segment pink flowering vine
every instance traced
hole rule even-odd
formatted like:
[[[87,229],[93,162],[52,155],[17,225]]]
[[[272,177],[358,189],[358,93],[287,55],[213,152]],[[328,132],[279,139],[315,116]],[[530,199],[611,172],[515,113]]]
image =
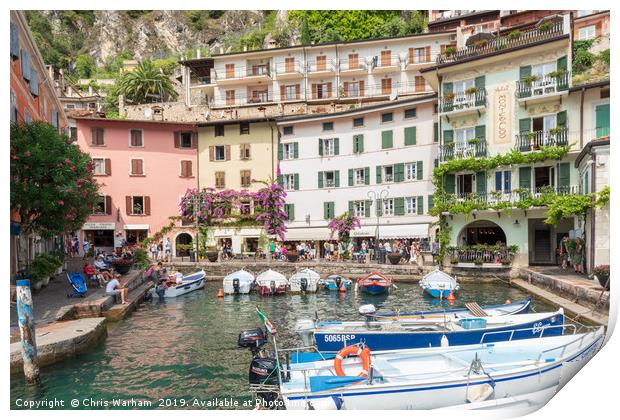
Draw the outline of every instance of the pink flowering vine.
[[[361,224],[360,220],[357,216],[353,215],[348,212],[346,212],[340,216],[334,218],[328,223],[328,227],[330,230],[330,237],[337,233],[340,240],[344,242],[348,242],[350,237],[350,232],[358,228],[361,228]]]

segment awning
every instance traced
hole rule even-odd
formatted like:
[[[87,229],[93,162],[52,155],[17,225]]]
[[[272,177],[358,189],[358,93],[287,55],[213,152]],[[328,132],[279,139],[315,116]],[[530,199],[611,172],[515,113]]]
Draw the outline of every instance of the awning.
[[[317,240],[330,240],[330,230],[325,227],[309,228],[288,228],[288,230],[285,234],[285,240],[288,241]],[[337,235],[334,235],[334,239],[337,239]]]
[[[396,239],[419,238],[424,238],[429,237],[429,224],[409,224],[405,225],[380,225],[379,230],[379,239]]]
[[[123,228],[123,229],[128,230],[148,230],[149,228],[149,224],[125,224]]]

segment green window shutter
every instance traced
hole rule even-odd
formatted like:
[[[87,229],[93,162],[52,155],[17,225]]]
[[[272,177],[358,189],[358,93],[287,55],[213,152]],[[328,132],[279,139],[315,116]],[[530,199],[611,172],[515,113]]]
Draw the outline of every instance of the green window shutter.
[[[453,84],[450,82],[446,83],[443,83],[443,93],[444,95],[448,93],[452,93],[453,91]]]
[[[531,132],[532,122],[531,118],[525,118],[519,120],[519,132],[522,133],[527,133]]]
[[[354,182],[353,175],[353,169],[349,169],[348,172],[348,184],[349,186],[353,186]]]
[[[300,174],[296,173],[294,175],[294,190],[299,190],[299,175]]]
[[[475,126],[475,135],[477,139],[484,140],[486,137],[486,127],[485,125]]]
[[[453,174],[448,174],[444,175],[444,189],[446,193],[453,194],[455,193],[455,175]]]
[[[567,90],[568,88],[568,79],[567,75],[562,75],[564,76],[560,76],[556,79],[557,81],[558,89],[561,90]],[[557,61],[557,70],[563,70],[565,74],[568,69],[567,66],[567,56],[562,56],[564,57],[560,57]]]
[[[527,189],[529,192],[531,189],[531,167],[527,166],[529,167],[520,167],[519,170],[519,188]]]
[[[382,149],[392,148],[393,146],[393,135],[392,130],[382,131]]]
[[[278,175],[277,178],[277,183],[281,186],[283,186],[283,175]]]
[[[433,199],[433,195],[428,195],[428,211],[430,212],[434,205]]]
[[[339,138],[335,138],[334,141],[334,155],[339,155]]]
[[[318,142],[319,152],[319,156],[323,156],[323,143],[322,139],[319,138]]]
[[[299,144],[296,142],[295,141],[293,148],[294,146],[294,157],[295,159],[299,158]]]
[[[415,145],[416,143],[416,127],[406,127],[404,130],[405,143],[403,144],[408,145]]]
[[[364,181],[365,185],[369,185],[370,171],[370,167],[365,167],[364,170]]]
[[[365,200],[365,217],[370,217],[371,206],[372,204],[372,200]]]
[[[518,89],[518,97],[525,98],[531,96],[531,84],[527,84],[524,82],[522,82]],[[520,68],[519,73],[519,77],[521,81],[522,81],[531,76],[531,66],[524,66]]]
[[[353,149],[354,153],[362,153],[364,149],[363,144],[363,134],[353,135]]]
[[[417,206],[417,211],[418,215],[422,215],[424,212],[424,205],[423,196],[417,196],[416,202]]]
[[[323,172],[319,171],[318,174],[318,187],[319,189],[323,188]]]
[[[566,162],[558,163],[558,191],[561,195],[563,193],[565,194],[569,192],[570,188],[570,163]]]
[[[443,143],[446,144],[453,142],[453,134],[454,136],[453,130],[444,130],[443,135]]]
[[[519,70],[519,74],[520,80],[522,80],[531,76],[531,66],[521,66]]]
[[[567,56],[563,56],[557,59],[557,69],[560,70],[567,70]]]
[[[477,195],[480,197],[486,197],[487,187],[487,180],[486,173],[485,171],[481,171],[476,173],[476,187]]]
[[[348,208],[349,214],[353,214],[354,208],[354,201],[349,201],[348,204]]]
[[[404,215],[404,198],[402,197],[396,197],[394,200],[394,213],[396,216],[400,216]]]
[[[283,160],[283,146],[282,144],[278,144],[278,160],[281,161]]]
[[[436,121],[434,124],[433,138],[433,142],[437,143],[439,139],[439,125]]]
[[[602,105],[596,106],[595,110],[596,114],[596,137],[599,138],[611,135],[610,134],[610,104],[604,104]]]
[[[376,199],[376,216],[381,216],[382,214],[382,206],[381,199]]]
[[[476,89],[481,89],[485,88],[485,77],[484,75],[482,76],[476,77],[475,80],[474,79]]]
[[[396,182],[400,182],[404,181],[404,164],[402,163],[398,163],[394,165],[394,181]]]
[[[416,166],[416,179],[418,180],[422,180],[423,178],[424,172],[423,165],[423,161],[417,161]]]
[[[285,212],[287,215],[287,220],[292,221],[293,221],[295,217],[294,210],[294,204],[285,204]]]
[[[567,127],[567,112],[565,111],[560,111],[556,116],[556,126],[559,127],[563,128]]]
[[[329,205],[329,214],[330,218],[334,218],[335,216],[335,204],[334,202],[330,202]]]
[[[376,166],[376,184],[381,184],[382,182],[382,166]]]
[[[324,202],[324,219],[327,220],[329,219],[329,202]]]
[[[340,186],[340,172],[341,171],[337,170],[335,172],[335,186],[336,188]]]
[[[435,158],[437,159],[434,159],[434,168],[438,168],[439,166],[439,159]]]

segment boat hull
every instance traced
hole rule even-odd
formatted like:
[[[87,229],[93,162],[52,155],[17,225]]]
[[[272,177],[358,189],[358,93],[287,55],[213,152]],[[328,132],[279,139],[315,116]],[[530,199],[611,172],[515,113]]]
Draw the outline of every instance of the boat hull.
[[[176,285],[166,288],[163,297],[166,298],[172,298],[180,296],[202,288],[204,287],[206,278],[204,276],[203,278],[181,284]],[[154,299],[159,297],[154,287],[151,291],[151,295]]]
[[[373,295],[377,295],[382,294],[389,293],[389,286],[377,285],[371,284],[369,285],[360,285],[360,291],[364,293],[367,293]]]
[[[378,313],[376,317],[396,319],[406,319],[411,318],[416,319],[433,318],[439,316],[443,318],[446,316],[450,316],[454,318],[460,318],[472,315],[471,314],[468,308],[452,308],[439,311],[427,311],[392,313]],[[480,307],[484,310],[488,312],[490,316],[498,316],[524,314],[529,313],[531,306],[531,298],[527,300],[515,302],[507,304],[488,305]]]
[[[447,290],[443,289],[424,289],[424,292],[434,298],[447,298],[450,294],[452,291],[453,295],[457,294],[455,293],[456,291]]]
[[[261,295],[266,296],[285,294],[286,292],[286,285],[280,285],[273,288],[269,285],[260,285],[258,288],[258,293]]]
[[[422,332],[390,331],[353,331],[349,332],[345,330],[333,331],[315,331],[314,336],[318,352],[330,353],[337,352],[348,345],[363,342],[374,351],[395,350],[435,347],[441,347],[442,335],[446,337],[450,346],[468,345],[477,344],[483,342],[487,343],[509,340],[511,335],[513,340],[536,338],[541,337],[541,331],[543,337],[562,335],[563,331],[564,317],[560,312],[552,316],[525,323],[504,325],[500,327],[462,330],[458,331],[426,331]]]

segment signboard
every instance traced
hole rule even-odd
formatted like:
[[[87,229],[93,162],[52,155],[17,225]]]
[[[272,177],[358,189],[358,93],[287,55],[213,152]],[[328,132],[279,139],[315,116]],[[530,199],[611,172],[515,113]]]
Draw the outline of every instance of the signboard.
[[[353,237],[375,237],[375,229],[367,230],[369,229],[364,229],[360,230],[352,230],[350,236]]]
[[[512,143],[512,122],[514,97],[514,93],[508,84],[497,86],[492,92],[491,105],[491,110],[493,114],[487,121],[493,125],[491,131],[492,135],[490,142],[497,144]]]
[[[115,223],[113,222],[108,223],[102,222],[96,223],[98,222],[88,222],[83,225],[82,230],[114,230],[115,228]]]

